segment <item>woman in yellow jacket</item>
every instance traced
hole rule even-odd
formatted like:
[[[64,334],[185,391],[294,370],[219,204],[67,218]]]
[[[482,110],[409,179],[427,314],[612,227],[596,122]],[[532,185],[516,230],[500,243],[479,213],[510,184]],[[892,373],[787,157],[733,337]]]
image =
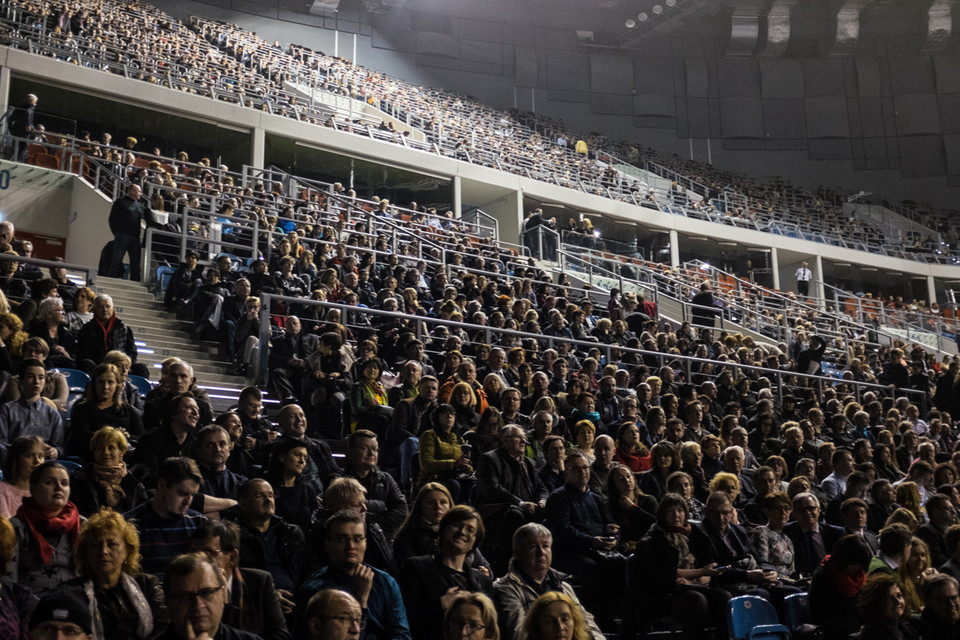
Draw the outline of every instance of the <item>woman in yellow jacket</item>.
[[[439,482],[448,488],[455,503],[466,501],[473,484],[472,468],[469,453],[462,450],[462,441],[455,431],[456,410],[450,404],[441,404],[436,409],[433,416],[435,427],[426,431],[421,435],[419,443],[419,458],[420,468],[418,480],[418,487],[432,481]]]

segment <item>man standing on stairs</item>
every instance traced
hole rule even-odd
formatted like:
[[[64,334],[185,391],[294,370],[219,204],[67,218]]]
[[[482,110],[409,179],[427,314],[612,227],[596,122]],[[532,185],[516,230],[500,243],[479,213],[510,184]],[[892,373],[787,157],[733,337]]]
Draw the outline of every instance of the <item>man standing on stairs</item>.
[[[123,254],[129,254],[130,260],[130,280],[139,282],[141,278],[141,246],[140,242],[141,222],[149,210],[146,203],[142,198],[142,192],[140,186],[131,183],[124,196],[113,203],[108,221],[110,229],[114,236],[109,276],[114,277],[122,277],[123,271]]]
[[[802,261],[800,267],[796,270],[795,275],[797,282],[797,289],[799,294],[803,296],[809,296],[809,285],[812,278],[812,273],[808,266],[808,262]]]
[[[93,307],[93,318],[81,327],[77,338],[76,357],[79,367],[89,374],[101,363],[110,350],[119,350],[126,354],[136,367],[137,351],[132,330],[125,326],[115,313],[113,300],[108,294],[98,294],[94,300]],[[145,367],[140,366],[139,370],[131,368],[132,373],[146,377]]]

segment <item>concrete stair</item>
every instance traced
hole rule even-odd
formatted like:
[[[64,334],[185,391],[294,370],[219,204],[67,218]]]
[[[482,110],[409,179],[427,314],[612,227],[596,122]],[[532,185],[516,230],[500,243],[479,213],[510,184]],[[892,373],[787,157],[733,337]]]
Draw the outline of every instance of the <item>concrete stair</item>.
[[[229,364],[225,357],[220,356],[217,343],[198,339],[190,331],[192,323],[179,320],[174,313],[169,312],[143,284],[121,279],[102,277],[97,278],[96,293],[105,293],[113,297],[117,316],[133,330],[138,349],[138,362],[147,366],[151,372],[151,382],[157,382],[161,362],[168,357],[178,357],[190,363],[193,367],[198,382],[210,395],[215,411],[222,411],[235,403],[240,391],[246,384],[244,377],[231,374]]]

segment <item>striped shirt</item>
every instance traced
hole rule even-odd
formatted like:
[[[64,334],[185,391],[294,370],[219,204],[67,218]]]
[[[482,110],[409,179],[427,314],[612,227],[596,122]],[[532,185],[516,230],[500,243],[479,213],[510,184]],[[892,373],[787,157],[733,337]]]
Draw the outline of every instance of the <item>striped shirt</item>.
[[[191,542],[196,532],[206,519],[201,513],[188,509],[183,516],[168,518],[161,517],[152,507],[149,501],[124,514],[125,518],[136,527],[140,538],[140,551],[142,559],[142,571],[157,575],[162,581],[167,565],[178,555],[190,552]]]

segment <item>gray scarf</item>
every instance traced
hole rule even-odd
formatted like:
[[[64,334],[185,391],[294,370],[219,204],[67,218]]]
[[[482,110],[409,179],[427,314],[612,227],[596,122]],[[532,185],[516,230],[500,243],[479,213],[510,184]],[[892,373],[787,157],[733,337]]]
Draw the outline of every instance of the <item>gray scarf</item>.
[[[120,575],[120,583],[137,613],[138,621],[137,638],[142,639],[147,638],[153,631],[153,618],[151,609],[135,580],[125,572]],[[95,586],[93,580],[88,580],[83,587],[88,598],[92,624],[93,640],[107,640],[104,635],[103,624],[99,612],[95,595]]]

